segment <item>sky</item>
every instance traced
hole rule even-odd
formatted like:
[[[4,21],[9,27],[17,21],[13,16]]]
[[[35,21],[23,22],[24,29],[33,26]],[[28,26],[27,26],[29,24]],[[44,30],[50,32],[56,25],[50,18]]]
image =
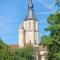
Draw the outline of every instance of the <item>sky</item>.
[[[18,40],[20,40],[18,38],[19,34],[18,29],[19,31],[19,26],[21,25],[24,20],[26,15],[27,15],[28,9],[28,0],[0,0],[0,36],[5,43],[10,44],[18,44]],[[54,0],[33,0],[34,7],[34,11],[37,18],[38,21],[39,19],[39,26],[40,32],[39,33],[41,38],[43,35],[48,35],[49,33],[50,32],[46,32],[44,29],[48,26],[47,19],[50,14],[55,12],[56,10],[54,3],[55,3]]]

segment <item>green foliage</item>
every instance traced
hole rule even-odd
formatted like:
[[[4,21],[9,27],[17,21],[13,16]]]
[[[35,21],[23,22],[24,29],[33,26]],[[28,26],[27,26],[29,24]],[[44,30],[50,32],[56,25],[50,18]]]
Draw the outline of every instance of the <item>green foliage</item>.
[[[26,46],[26,47],[19,49],[18,48],[15,52],[16,57],[15,55],[15,60],[19,59],[22,60],[35,60],[35,58],[34,51],[35,53],[34,48],[31,47],[33,46]]]
[[[12,53],[10,50],[11,49],[0,49],[0,60],[12,60],[13,59],[12,56],[13,58]]]
[[[12,60],[12,52],[10,48],[9,49],[8,45],[3,42],[1,38],[0,41],[0,60]]]
[[[35,60],[35,53],[34,55],[35,51],[34,49],[30,44],[25,46],[24,48],[16,49],[12,49],[7,46],[9,45],[6,45],[0,38],[0,60]]]
[[[41,44],[44,46],[48,45],[53,44],[53,38],[47,36],[43,36],[42,39]]]
[[[48,21],[49,25],[45,30],[47,31],[51,31],[50,32],[49,36],[46,36],[42,37],[42,45],[48,45],[48,60],[60,60],[60,13],[54,13],[56,14],[52,14],[48,17]]]
[[[54,13],[56,14],[51,14],[48,18],[48,23],[51,25],[59,24],[60,22],[60,13]]]
[[[3,42],[1,38],[0,39],[0,49],[3,49],[8,47],[8,45],[7,45]]]

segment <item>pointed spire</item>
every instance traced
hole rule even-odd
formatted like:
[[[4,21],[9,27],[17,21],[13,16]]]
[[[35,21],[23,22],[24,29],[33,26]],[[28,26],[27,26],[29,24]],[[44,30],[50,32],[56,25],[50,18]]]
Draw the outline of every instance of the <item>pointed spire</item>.
[[[28,5],[28,14],[25,20],[35,20],[35,16],[34,13],[32,0],[29,0]]]

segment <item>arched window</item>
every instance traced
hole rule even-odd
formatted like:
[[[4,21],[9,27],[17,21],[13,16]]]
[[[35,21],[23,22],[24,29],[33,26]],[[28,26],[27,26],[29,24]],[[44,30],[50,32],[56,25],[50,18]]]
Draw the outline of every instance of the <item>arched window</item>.
[[[35,39],[34,44],[36,44],[36,40]]]
[[[31,41],[30,39],[30,43],[31,45]]]

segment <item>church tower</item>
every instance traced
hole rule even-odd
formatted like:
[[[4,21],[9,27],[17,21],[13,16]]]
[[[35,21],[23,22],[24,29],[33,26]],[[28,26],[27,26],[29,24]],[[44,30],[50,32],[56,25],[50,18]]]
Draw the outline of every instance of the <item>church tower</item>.
[[[25,19],[19,29],[19,47],[23,47],[27,44],[29,43],[33,45],[38,45],[39,43],[39,25],[38,27],[39,23],[37,19],[36,18],[36,17],[34,13],[32,0],[29,0],[28,7],[28,13]]]

